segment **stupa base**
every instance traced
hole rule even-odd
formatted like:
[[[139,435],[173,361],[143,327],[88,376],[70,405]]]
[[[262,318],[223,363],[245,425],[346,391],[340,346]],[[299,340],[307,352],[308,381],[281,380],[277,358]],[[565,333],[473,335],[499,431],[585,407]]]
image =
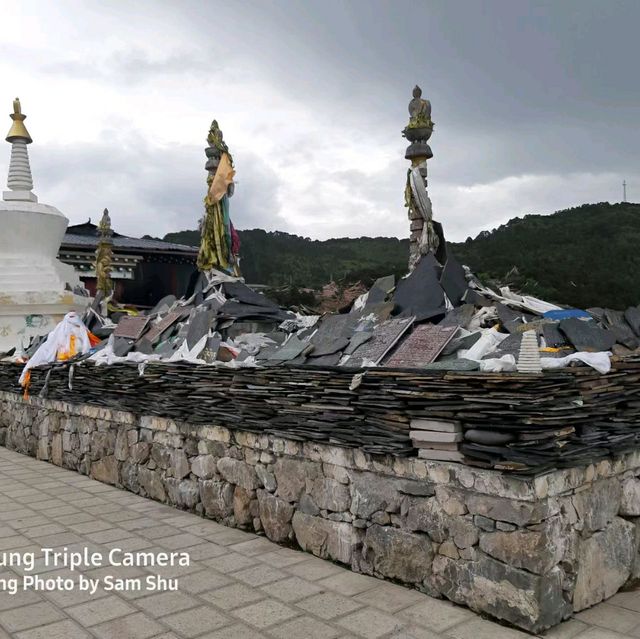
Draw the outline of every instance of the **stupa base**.
[[[6,352],[15,347],[18,354],[29,345],[32,337],[42,335],[47,335],[63,317],[67,313],[71,311],[83,313],[91,301],[89,297],[77,295],[69,291],[56,292],[52,291],[41,291],[27,292],[14,292],[0,295],[0,353]]]

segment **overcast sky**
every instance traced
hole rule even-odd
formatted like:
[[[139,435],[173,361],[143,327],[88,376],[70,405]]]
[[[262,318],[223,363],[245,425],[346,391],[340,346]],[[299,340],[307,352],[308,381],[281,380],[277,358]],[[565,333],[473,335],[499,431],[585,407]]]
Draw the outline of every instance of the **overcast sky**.
[[[409,235],[402,193],[408,164],[404,157],[406,142],[399,134],[408,121],[407,105],[416,82],[431,101],[436,127],[430,143],[435,156],[429,162],[429,189],[436,219],[443,222],[448,239],[461,240],[526,213],[546,213],[587,202],[622,200],[622,179],[628,180],[628,200],[640,202],[640,90],[637,47],[640,1],[575,0],[528,2],[521,0],[334,1],[181,1],[0,0],[0,112],[10,113],[12,98],[20,96],[34,143],[29,147],[36,192],[41,201],[60,208],[74,224],[96,218],[108,206],[116,231],[134,236],[196,228],[206,187],[203,151],[211,119],[217,118],[235,160],[238,184],[230,208],[236,227],[286,231],[314,238]],[[6,176],[10,150],[7,144],[0,156],[0,171]]]

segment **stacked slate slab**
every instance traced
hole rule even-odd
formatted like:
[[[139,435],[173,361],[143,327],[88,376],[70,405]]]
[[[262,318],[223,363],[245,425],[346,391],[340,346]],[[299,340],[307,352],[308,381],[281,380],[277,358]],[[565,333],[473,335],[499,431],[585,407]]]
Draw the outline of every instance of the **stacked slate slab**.
[[[85,403],[174,419],[185,423],[221,425],[238,430],[273,434],[300,441],[316,441],[357,448],[371,453],[415,456],[420,453],[410,435],[420,420],[460,423],[463,437],[458,443],[463,463],[523,475],[533,475],[557,468],[580,465],[640,448],[640,355],[613,362],[613,370],[604,376],[587,367],[548,371],[540,375],[446,371],[415,371],[381,368],[351,370],[338,367],[285,366],[264,368],[232,369],[182,363],[149,363],[141,376],[137,364],[127,363],[100,368],[87,361],[33,369],[31,394],[77,403]],[[20,366],[0,363],[0,390],[20,393],[17,382]]]
[[[410,436],[414,447],[418,449],[418,457],[426,459],[461,462],[465,459],[460,451],[460,443],[463,439],[463,433],[462,424],[458,421],[423,419],[413,419],[410,423]]]

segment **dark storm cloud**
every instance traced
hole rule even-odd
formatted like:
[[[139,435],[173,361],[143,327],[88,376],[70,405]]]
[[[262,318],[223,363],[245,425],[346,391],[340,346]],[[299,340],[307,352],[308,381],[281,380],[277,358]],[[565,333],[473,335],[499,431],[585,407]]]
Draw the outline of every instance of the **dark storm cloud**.
[[[117,206],[126,233],[147,233],[152,219],[156,234],[194,226],[201,213],[204,179],[200,135],[182,127],[185,112],[204,129],[212,115],[219,118],[236,160],[239,183],[231,207],[237,227],[279,229],[317,237],[336,235],[407,235],[403,197],[406,141],[401,138],[413,85],[419,83],[432,103],[436,126],[431,142],[435,157],[429,162],[429,186],[436,218],[444,222],[449,237],[459,239],[527,212],[546,213],[585,201],[617,200],[622,179],[628,180],[630,197],[640,194],[640,84],[635,80],[637,27],[640,22],[639,1],[574,0],[552,1],[496,0],[294,1],[226,3],[189,0],[180,3],[139,1],[126,9],[94,3],[43,5],[43,12],[29,12],[29,30],[46,10],[55,11],[50,24],[39,25],[44,35],[55,34],[46,47],[36,36],[31,49],[19,41],[0,47],[3,60],[13,60],[20,80],[30,68],[50,81],[81,91],[94,88],[101,96],[100,138],[83,144],[55,144],[34,161],[38,189],[76,221],[87,218],[87,209]],[[59,39],[53,26],[71,26],[75,39]],[[173,135],[157,136],[157,128],[177,130]],[[109,126],[127,133],[110,135]],[[135,110],[136,123],[126,116]],[[120,117],[126,126],[111,124]]]
[[[639,172],[638,149],[640,142],[640,85],[637,81],[637,27],[640,22],[640,3],[635,1],[567,0],[560,2],[522,2],[506,1],[462,2],[430,2],[268,3],[256,3],[251,10],[258,12],[262,28],[249,47],[265,47],[269,37],[278,42],[269,64],[277,70],[271,79],[303,94],[320,108],[341,109],[344,122],[361,124],[353,133],[359,137],[380,126],[386,127],[390,141],[404,122],[410,87],[419,82],[432,102],[436,126],[432,147],[440,149],[433,163],[444,162],[449,179],[469,183],[492,180],[513,174],[609,170]]]

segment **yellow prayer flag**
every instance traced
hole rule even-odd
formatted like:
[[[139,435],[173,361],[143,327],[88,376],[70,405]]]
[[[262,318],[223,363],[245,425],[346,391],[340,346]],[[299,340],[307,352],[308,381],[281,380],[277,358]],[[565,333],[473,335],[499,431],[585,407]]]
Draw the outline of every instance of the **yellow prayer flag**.
[[[226,193],[229,185],[233,183],[233,179],[235,175],[235,171],[232,166],[230,158],[227,153],[223,153],[219,164],[210,186],[209,193],[209,199],[212,204],[219,202]]]

